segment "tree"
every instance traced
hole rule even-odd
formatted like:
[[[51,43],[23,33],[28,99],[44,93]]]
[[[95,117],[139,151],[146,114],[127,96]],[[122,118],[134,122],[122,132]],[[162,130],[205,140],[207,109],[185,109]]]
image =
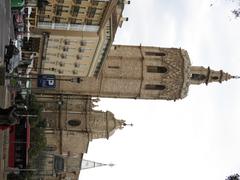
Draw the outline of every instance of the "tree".
[[[31,127],[30,140],[31,138],[31,144],[29,152],[29,155],[30,159],[35,158],[46,146],[46,140],[44,132],[44,128],[46,127],[46,123],[41,114],[42,112],[43,107],[42,106],[37,100],[37,99],[33,94],[29,94],[28,98],[26,103],[28,107],[28,111],[32,113],[30,114],[37,115],[37,117],[30,117],[29,120]]]
[[[235,175],[232,175],[226,178],[225,180],[240,180],[240,176],[237,174],[233,174]]]
[[[239,18],[240,16],[240,6],[239,8],[240,4],[240,0],[228,0],[234,3],[236,3],[236,5],[237,7],[231,11],[236,18]]]
[[[240,16],[240,0],[226,0],[229,1],[232,3],[235,3],[236,4],[236,8],[235,8],[231,11],[232,13],[235,17],[235,18],[239,18]],[[212,3],[210,5],[211,8],[215,3],[216,2]]]
[[[236,18],[240,17],[240,8],[232,10],[232,12]]]

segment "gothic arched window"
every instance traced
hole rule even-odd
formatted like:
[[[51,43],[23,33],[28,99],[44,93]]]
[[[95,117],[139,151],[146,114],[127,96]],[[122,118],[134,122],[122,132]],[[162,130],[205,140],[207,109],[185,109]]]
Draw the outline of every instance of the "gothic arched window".
[[[146,84],[145,87],[146,90],[164,90],[166,87],[164,85],[150,84]]]
[[[79,126],[81,123],[81,121],[79,120],[69,120],[68,123],[70,126]]]
[[[206,76],[203,74],[192,74],[191,80],[192,79],[193,80],[197,80],[201,81],[206,79]]]
[[[154,73],[166,73],[167,72],[167,68],[162,66],[147,66],[147,72]]]

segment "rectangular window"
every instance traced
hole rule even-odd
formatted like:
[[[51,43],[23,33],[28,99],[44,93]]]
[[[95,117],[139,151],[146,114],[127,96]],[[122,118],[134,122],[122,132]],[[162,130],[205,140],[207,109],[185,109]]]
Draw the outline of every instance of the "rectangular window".
[[[60,23],[60,17],[55,17],[54,20],[55,23]]]
[[[108,68],[115,69],[119,69],[121,67],[117,66],[108,66]]]
[[[80,63],[75,62],[74,65],[75,68],[79,68],[80,67]]]
[[[77,4],[81,4],[82,0],[75,0],[76,5]]]
[[[81,47],[77,50],[81,53],[85,52],[84,51],[84,48]]]
[[[79,60],[83,59],[83,56],[79,55],[76,55],[76,59]]]
[[[57,0],[58,3],[64,3],[64,0]]]
[[[90,18],[93,18],[95,14],[97,9],[95,8],[90,7],[87,12],[87,16]]]
[[[56,8],[56,14],[57,16],[61,16],[63,7],[62,5],[57,5]]]
[[[166,54],[162,52],[153,52],[149,51],[151,52],[145,52],[145,55],[150,56],[160,56],[161,57],[166,56]]]
[[[63,47],[63,52],[66,52],[70,49],[66,46]]]
[[[75,17],[77,16],[80,10],[80,7],[78,6],[73,6],[71,9],[71,15]]]
[[[150,84],[146,84],[145,87],[146,90],[164,90],[165,88],[165,86],[164,85]]]
[[[71,72],[75,75],[78,74],[78,70],[74,70]]]
[[[83,40],[81,40],[80,43],[81,46],[86,46],[87,44],[87,42]]]
[[[63,59],[66,59],[67,58],[67,54],[63,54],[63,53],[59,56]]]
[[[91,0],[91,4],[94,6],[98,6],[99,2],[95,0]]]
[[[75,24],[76,23],[76,19],[74,18],[69,18],[69,21],[71,24]]]
[[[60,74],[63,74],[65,72],[62,70],[58,70],[59,75]]]
[[[62,67],[66,66],[65,65],[65,63],[61,62],[59,62],[59,66]]]
[[[70,40],[68,39],[64,39],[63,42],[65,45],[70,45]]]
[[[92,25],[93,23],[93,21],[89,19],[86,19],[86,25]]]

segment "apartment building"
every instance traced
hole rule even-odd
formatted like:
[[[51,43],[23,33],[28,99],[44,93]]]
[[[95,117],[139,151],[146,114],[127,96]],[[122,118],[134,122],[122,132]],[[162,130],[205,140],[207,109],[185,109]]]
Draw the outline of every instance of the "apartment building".
[[[46,74],[52,74],[64,76],[92,77],[98,75],[110,49],[117,29],[126,18],[121,17],[125,3],[129,4],[129,1],[121,0],[47,0],[37,4],[39,6],[31,8],[31,14],[28,18],[32,38],[40,38],[39,49],[39,59],[36,68],[38,72]]]

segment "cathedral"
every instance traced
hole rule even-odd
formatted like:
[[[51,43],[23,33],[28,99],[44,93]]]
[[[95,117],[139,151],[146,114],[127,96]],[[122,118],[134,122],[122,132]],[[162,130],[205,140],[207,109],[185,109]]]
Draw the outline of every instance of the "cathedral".
[[[60,76],[56,78],[56,88],[52,89],[43,89],[37,88],[37,81],[33,82],[33,91],[36,95],[39,102],[43,104],[44,109],[42,115],[47,123],[47,127],[45,130],[47,141],[46,151],[53,156],[43,157],[44,161],[39,169],[44,169],[43,174],[38,174],[37,177],[49,179],[68,179],[66,178],[78,179],[79,174],[84,153],[87,153],[89,142],[95,139],[103,138],[108,139],[116,130],[121,129],[127,125],[124,120],[119,120],[114,117],[113,113],[94,110],[94,101],[98,100],[98,97],[139,99],[172,100],[184,99],[187,96],[190,85],[208,84],[214,82],[221,83],[233,78],[238,78],[237,76],[233,76],[221,70],[218,71],[200,66],[192,66],[187,51],[183,49],[140,46],[113,45],[109,53],[106,61],[97,77],[81,77],[81,81],[78,84],[68,80],[71,76]],[[54,173],[47,174],[49,171]],[[97,100],[91,98],[93,97],[97,98]]]

